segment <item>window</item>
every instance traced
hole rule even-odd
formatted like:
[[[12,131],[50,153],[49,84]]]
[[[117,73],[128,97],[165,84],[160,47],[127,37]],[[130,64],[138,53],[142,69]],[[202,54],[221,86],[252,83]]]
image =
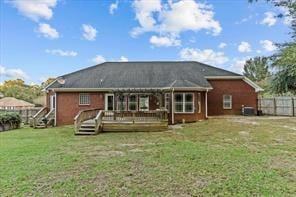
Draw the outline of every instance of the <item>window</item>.
[[[223,95],[223,109],[232,109],[232,96],[230,95]]]
[[[170,95],[171,94],[167,93],[165,95],[165,110],[166,108],[169,112],[170,108]]]
[[[191,93],[177,93],[174,98],[175,100],[175,112],[180,113],[193,113],[194,111],[194,95]]]
[[[117,110],[122,111],[126,111],[127,109],[127,96],[120,95],[119,97],[118,95],[117,104]]]
[[[83,93],[81,93],[79,97],[79,105],[89,105],[90,103],[90,98],[89,94]]]
[[[140,96],[139,99],[139,111],[149,111],[149,96]]]
[[[131,111],[136,111],[137,109],[138,101],[137,100],[137,96],[135,95],[130,95],[128,99],[128,109]]]
[[[201,93],[198,93],[198,113],[201,113]]]

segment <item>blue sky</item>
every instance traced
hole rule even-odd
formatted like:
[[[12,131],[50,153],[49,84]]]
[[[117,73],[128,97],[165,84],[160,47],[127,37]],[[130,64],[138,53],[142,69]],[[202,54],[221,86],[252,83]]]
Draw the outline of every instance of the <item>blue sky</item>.
[[[195,60],[237,72],[241,72],[245,59],[259,55],[270,55],[276,51],[274,43],[288,40],[289,24],[288,19],[279,19],[274,16],[280,12],[285,12],[263,1],[259,3],[249,4],[247,0],[211,0],[205,1],[183,0],[138,0],[134,1],[128,0],[38,0],[5,0],[0,2],[1,41],[0,50],[0,83],[8,79],[22,78],[28,83],[39,83],[49,77],[54,77],[105,61],[123,61],[170,60],[174,61],[187,60]]]

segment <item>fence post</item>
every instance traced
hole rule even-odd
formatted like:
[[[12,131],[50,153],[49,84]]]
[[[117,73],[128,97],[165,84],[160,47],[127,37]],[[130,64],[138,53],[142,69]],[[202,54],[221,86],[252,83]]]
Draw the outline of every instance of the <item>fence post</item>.
[[[26,109],[26,124],[30,123],[29,122],[29,109]]]
[[[292,103],[292,116],[295,116],[295,102],[294,97],[291,97]]]
[[[277,109],[276,102],[276,98],[273,99],[274,109],[274,114],[276,117],[277,113],[276,107]]]

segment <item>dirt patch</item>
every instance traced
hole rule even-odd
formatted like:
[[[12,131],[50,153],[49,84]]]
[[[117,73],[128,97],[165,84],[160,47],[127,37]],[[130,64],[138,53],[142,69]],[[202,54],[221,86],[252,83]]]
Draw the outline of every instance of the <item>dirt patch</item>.
[[[237,123],[249,124],[253,125],[257,125],[261,124],[251,119],[230,119],[229,121]]]
[[[285,126],[282,127],[285,128],[295,131],[296,131],[296,127],[293,127],[285,125]]]
[[[281,157],[283,156],[279,156],[274,158],[273,158],[268,165],[269,165],[270,168],[282,171],[286,171],[287,172],[295,178],[296,178],[296,161],[292,159],[288,159]]]
[[[241,131],[240,130],[239,135],[247,137],[248,135],[249,137],[249,132],[245,131]]]
[[[120,144],[120,146],[126,147],[130,147],[139,146],[139,144]]]
[[[169,125],[169,129],[173,130],[178,129],[182,129],[183,127],[183,125],[177,124],[175,125]]]
[[[119,156],[123,156],[126,154],[122,151],[110,150],[102,150],[98,151],[94,151],[87,153],[87,155],[91,156],[95,156],[110,157]]]

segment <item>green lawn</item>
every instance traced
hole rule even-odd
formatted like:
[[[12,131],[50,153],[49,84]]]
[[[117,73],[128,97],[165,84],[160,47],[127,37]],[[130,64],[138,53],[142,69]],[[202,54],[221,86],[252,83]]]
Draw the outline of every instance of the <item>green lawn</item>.
[[[183,129],[176,129],[165,132],[135,132],[103,133],[96,136],[73,136],[73,128],[69,127],[53,128],[38,130],[27,128],[0,133],[0,196],[25,196],[29,195],[42,196],[95,196],[99,195],[122,196],[165,196],[236,195],[291,196],[296,193],[296,118],[257,118],[231,117],[233,118],[213,119],[193,124],[187,124]]]

